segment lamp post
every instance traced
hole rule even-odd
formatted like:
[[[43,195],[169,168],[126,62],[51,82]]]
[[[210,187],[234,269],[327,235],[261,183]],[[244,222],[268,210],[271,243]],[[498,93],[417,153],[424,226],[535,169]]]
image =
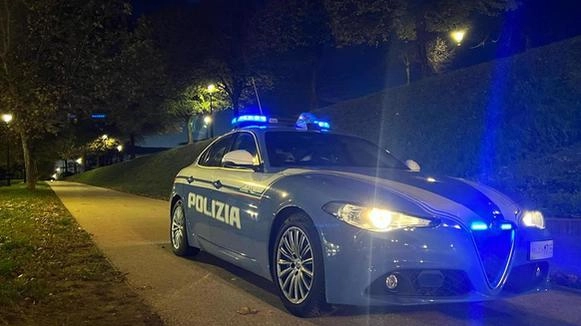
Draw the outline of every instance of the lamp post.
[[[209,84],[207,87],[207,92],[209,93],[210,97],[210,118],[208,123],[210,130],[210,138],[213,138],[214,134],[214,130],[212,121],[213,115],[213,93],[217,90],[215,85],[213,84]],[[207,118],[203,119],[206,120],[206,119]]]
[[[10,143],[8,130],[7,129],[6,136],[7,153],[6,158],[6,173],[7,185],[9,186],[11,185],[10,172]],[[12,114],[2,114],[2,120],[7,124],[7,128],[8,128],[8,124],[12,121],[13,117]]]
[[[457,46],[460,46],[463,40],[466,33],[466,30],[464,29],[458,29],[450,32],[450,35],[452,39],[456,42]]]

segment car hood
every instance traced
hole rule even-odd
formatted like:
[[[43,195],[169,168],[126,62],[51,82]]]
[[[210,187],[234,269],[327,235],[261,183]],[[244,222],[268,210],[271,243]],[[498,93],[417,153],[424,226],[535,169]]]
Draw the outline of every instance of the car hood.
[[[377,195],[375,199],[381,203],[381,193],[386,192],[408,201],[418,206],[432,216],[449,217],[467,224],[477,220],[487,223],[492,223],[496,220],[508,220],[516,222],[515,212],[520,209],[512,200],[493,189],[477,183],[462,179],[442,176],[432,176],[407,170],[352,168],[337,170],[303,170],[302,173],[312,173],[320,175],[340,177],[364,183],[372,187]]]

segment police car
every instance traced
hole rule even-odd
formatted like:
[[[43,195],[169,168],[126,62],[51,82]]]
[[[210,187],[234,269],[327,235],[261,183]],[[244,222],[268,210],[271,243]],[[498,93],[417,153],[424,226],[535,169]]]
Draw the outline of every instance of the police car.
[[[171,197],[170,238],[174,253],[180,256],[195,254],[202,250],[272,281],[277,287],[281,300],[289,311],[298,316],[314,316],[331,304],[360,305],[406,305],[487,300],[529,291],[545,289],[554,244],[539,211],[526,210],[504,195],[486,186],[462,179],[421,174],[416,164],[406,164],[367,140],[329,131],[329,123],[304,113],[294,126],[272,125],[273,120],[263,116],[240,116],[232,122],[249,126],[237,128],[213,141],[190,166],[185,167],[176,176]]]

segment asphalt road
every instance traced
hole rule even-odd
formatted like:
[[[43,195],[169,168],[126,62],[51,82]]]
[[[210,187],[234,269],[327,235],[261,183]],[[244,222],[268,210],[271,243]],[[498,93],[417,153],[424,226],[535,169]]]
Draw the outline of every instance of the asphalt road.
[[[407,308],[374,309],[343,307],[323,317],[308,319],[297,318],[286,312],[269,282],[204,253],[192,259],[185,259],[172,255],[168,241],[169,215],[167,202],[77,183],[55,182],[50,185],[71,213],[85,230],[92,234],[94,240],[116,268],[127,274],[128,281],[152,308],[158,312],[167,325],[333,325],[502,325],[581,325],[581,295],[572,292],[555,290],[485,303],[428,306]],[[243,314],[247,308],[258,311],[252,314]]]

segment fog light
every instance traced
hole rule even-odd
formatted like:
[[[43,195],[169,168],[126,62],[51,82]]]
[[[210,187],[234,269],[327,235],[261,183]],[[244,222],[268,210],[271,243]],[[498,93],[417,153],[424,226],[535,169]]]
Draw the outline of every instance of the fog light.
[[[388,289],[393,290],[398,286],[398,279],[396,275],[394,274],[390,274],[386,279],[386,281],[385,282]]]

